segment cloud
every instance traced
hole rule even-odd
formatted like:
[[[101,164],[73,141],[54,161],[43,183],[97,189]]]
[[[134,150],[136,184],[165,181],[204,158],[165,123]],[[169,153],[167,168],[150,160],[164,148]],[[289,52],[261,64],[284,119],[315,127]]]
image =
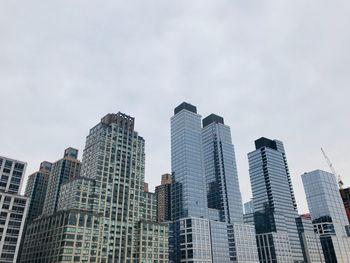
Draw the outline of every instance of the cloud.
[[[174,1],[114,1],[92,2],[67,1],[28,1],[21,3],[2,1],[0,5],[0,107],[1,113],[0,124],[1,154],[28,161],[28,173],[35,171],[42,160],[58,160],[67,146],[78,147],[82,152],[87,131],[106,113],[122,111],[136,117],[136,128],[146,140],[146,179],[153,187],[159,183],[161,174],[170,171],[170,118],[176,105],[185,100],[197,105],[199,113],[204,117],[212,112],[222,115],[231,127],[236,153],[243,199],[248,200],[251,194],[246,153],[253,150],[253,141],[262,136],[284,140],[300,212],[307,210],[300,174],[316,168],[328,169],[319,149],[323,145],[346,184],[350,183],[348,153],[350,143],[348,134],[350,109],[348,101],[350,94],[348,87],[350,59],[348,50],[350,38],[348,28],[350,3],[343,1]]]

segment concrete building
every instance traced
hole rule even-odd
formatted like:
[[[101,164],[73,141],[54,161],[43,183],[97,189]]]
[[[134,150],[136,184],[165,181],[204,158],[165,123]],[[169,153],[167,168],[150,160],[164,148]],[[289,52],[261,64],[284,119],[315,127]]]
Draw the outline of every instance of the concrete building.
[[[42,213],[46,215],[50,215],[57,211],[58,202],[60,189],[63,184],[71,180],[76,177],[80,175],[80,167],[81,163],[78,159],[78,150],[70,147],[65,150],[63,158],[53,163],[50,174],[46,193],[43,211]]]
[[[252,188],[254,209],[254,220],[257,237],[260,262],[304,262],[305,260],[298,232],[296,219],[299,217],[285,152],[284,147],[282,142],[277,140],[271,140],[263,137],[255,141],[255,150],[248,154],[250,179]]]
[[[343,263],[349,262],[350,256],[350,238],[349,223],[341,196],[339,192],[338,185],[335,177],[333,174],[320,170],[317,170],[302,174],[302,179],[310,212],[311,217],[315,232],[320,235],[324,255],[326,263],[333,262]]]
[[[157,222],[163,222],[170,221],[171,219],[171,188],[172,178],[170,174],[163,174],[161,178],[161,185],[155,187],[157,188],[155,188],[157,207]]]
[[[148,185],[149,184],[145,183],[145,188],[143,194],[142,200],[140,204],[141,219],[138,224],[138,262],[166,263],[169,260],[168,255],[169,245],[168,240],[169,234],[168,225],[164,223],[157,223],[157,209],[156,194],[149,192]]]
[[[107,263],[118,262],[132,263],[137,262],[151,262],[168,263],[168,225],[156,224],[156,203],[155,194],[145,192],[144,175],[145,163],[144,140],[134,129],[134,118],[121,113],[108,114],[95,126],[91,130],[87,137],[84,151],[80,176],[75,176],[67,182],[61,185],[56,204],[57,211],[50,215],[44,215],[35,221],[29,226],[24,244],[22,262],[70,262],[74,261]],[[87,239],[82,248],[76,248],[76,242]],[[32,250],[36,243],[40,243],[35,253]],[[145,241],[148,246],[144,248],[142,246]]]
[[[34,219],[38,217],[42,214],[46,193],[49,179],[49,176],[51,171],[52,163],[45,161],[40,164],[39,171],[29,175],[25,190],[25,196],[29,198],[29,208],[27,218],[27,224],[31,222]]]
[[[102,247],[103,231],[102,233],[103,217],[91,211],[70,209],[70,210],[55,211],[52,215],[44,215],[40,218],[33,221],[27,228],[20,262],[25,263],[35,263],[39,262],[52,263],[85,262],[107,262],[106,256],[101,253]]]
[[[16,262],[18,258],[20,249],[21,239],[25,225],[25,221],[28,211],[28,198],[23,196],[19,195],[26,168],[26,164],[27,163],[5,157],[0,156],[0,262],[5,263]]]

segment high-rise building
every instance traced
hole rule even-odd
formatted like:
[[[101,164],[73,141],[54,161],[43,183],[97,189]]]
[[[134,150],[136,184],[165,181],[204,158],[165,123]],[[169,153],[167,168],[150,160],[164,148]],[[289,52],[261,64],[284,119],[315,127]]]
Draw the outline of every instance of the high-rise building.
[[[155,187],[157,188],[155,188],[157,207],[157,222],[163,222],[170,221],[171,219],[171,188],[172,178],[170,174],[163,174],[161,178],[161,185]]]
[[[78,150],[70,147],[65,150],[63,158],[53,163],[50,174],[44,203],[43,214],[48,215],[53,214],[57,209],[58,202],[60,189],[63,184],[76,177],[80,175],[80,167],[81,163],[78,159]]]
[[[82,160],[81,175],[62,185],[57,203],[58,211],[51,216],[43,216],[29,226],[26,237],[22,262],[70,262],[74,261],[107,263],[118,262],[132,263],[149,261],[161,263],[168,263],[168,225],[156,223],[156,206],[155,194],[145,192],[144,175],[145,159],[144,140],[134,129],[134,118],[121,113],[107,115],[95,126],[91,129],[87,138]],[[33,247],[38,241],[41,245],[38,252],[33,253]],[[87,240],[87,243],[77,249],[76,244],[80,244],[82,240]],[[48,235],[48,239],[42,239],[44,235]],[[37,235],[35,229],[42,231]],[[53,229],[48,226],[54,225]]]
[[[340,192],[344,205],[348,220],[349,220],[349,225],[350,223],[350,187],[346,188],[340,189]]]
[[[349,262],[350,256],[350,237],[349,224],[341,197],[336,179],[333,174],[320,170],[316,170],[302,175],[302,179],[313,225],[316,233],[320,234],[323,251],[326,262],[340,262],[342,263]]]
[[[325,261],[322,248],[319,234],[315,233],[311,219],[309,215],[302,215],[296,219],[300,241],[302,246],[302,250],[305,262],[310,263],[324,263]]]
[[[233,147],[229,127],[223,124],[223,118],[213,114],[203,120],[203,129],[201,123],[201,118],[195,106],[184,102],[174,109],[174,115],[171,119],[171,160],[172,172],[171,195],[171,214],[172,222],[170,226],[170,249],[172,262],[234,262],[257,262],[257,257],[254,228],[243,224],[243,214]],[[248,254],[248,248],[252,248]]]
[[[173,174],[172,193],[172,210],[171,212],[173,220],[186,217],[191,217],[208,218],[208,210],[206,188],[206,184],[204,174],[204,170],[202,148],[202,140],[201,135],[202,131],[201,122],[201,116],[197,114],[197,110],[195,106],[184,102],[174,109],[174,115],[171,119],[171,165]]]
[[[255,141],[255,151],[248,153],[250,178],[253,196],[255,229],[256,229],[260,262],[303,262],[304,259],[297,229],[296,220],[298,216],[297,208],[285,152],[284,147],[282,142],[277,140],[271,140],[263,137]]]
[[[52,163],[45,161],[40,164],[40,169],[36,172],[30,175],[29,175],[25,190],[25,196],[29,198],[29,208],[27,218],[27,224],[31,222],[34,219],[38,217],[42,214],[46,193],[48,184],[50,171],[51,171]]]
[[[170,227],[171,236],[170,239],[170,260],[173,262],[212,262],[209,219],[204,171],[202,150],[201,125],[201,116],[197,114],[197,110],[195,106],[184,102],[174,109],[174,115],[171,119],[171,165],[173,180],[171,187],[171,216],[173,221]]]
[[[19,194],[26,168],[26,163],[16,160],[0,156],[0,262],[5,263],[16,262],[19,254],[21,239],[25,224],[25,220],[28,210],[28,198],[20,195]]]
[[[205,174],[207,185],[207,193],[208,207],[219,212],[219,218],[221,222],[234,223],[243,224],[243,211],[241,195],[239,187],[234,148],[232,143],[230,127],[224,124],[224,120],[222,117],[212,114],[203,119],[202,139],[204,160]]]
[[[243,219],[243,210],[241,194],[239,186],[234,147],[232,141],[230,127],[224,124],[224,117],[212,114],[203,119],[202,138],[203,159],[207,189],[207,198],[211,230],[213,262],[258,262],[258,258],[255,234],[255,230],[253,226],[244,224]]]

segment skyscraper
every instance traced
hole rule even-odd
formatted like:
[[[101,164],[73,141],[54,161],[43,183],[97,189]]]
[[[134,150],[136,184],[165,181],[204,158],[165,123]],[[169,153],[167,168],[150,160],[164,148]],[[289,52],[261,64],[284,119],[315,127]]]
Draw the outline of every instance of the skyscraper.
[[[197,114],[197,110],[195,106],[184,102],[174,109],[174,115],[171,119],[171,164],[173,177],[174,181],[172,185],[172,220],[187,217],[191,217],[208,218],[208,210],[206,190],[206,184],[204,174],[204,170],[202,148],[202,140],[201,135],[202,131],[201,122],[201,116]]]
[[[104,215],[103,234],[104,253],[107,255],[108,262],[133,262],[136,252],[137,254],[136,245],[137,223],[140,219],[139,205],[142,199],[144,190],[144,175],[145,163],[144,140],[134,129],[134,118],[119,112],[118,114],[108,114],[100,120],[102,121],[91,129],[87,138],[83,156],[82,175],[96,180],[96,189],[95,194],[98,205],[96,210]]]
[[[54,213],[57,209],[60,188],[63,184],[76,177],[80,175],[80,161],[77,159],[78,155],[78,150],[73,148],[69,147],[64,152],[63,158],[53,163],[52,166],[47,188],[43,210],[43,214],[49,215]]]
[[[20,195],[19,194],[23,180],[23,176],[25,173],[27,163],[16,160],[0,156],[0,262],[7,263],[16,262],[18,257],[21,241],[22,234],[24,229],[25,220],[28,210],[28,198]]]
[[[196,107],[187,103],[183,103],[174,109],[174,115],[171,119],[171,164],[173,179],[171,187],[171,216],[173,221],[170,227],[171,236],[170,239],[170,260],[173,262],[212,262],[211,246],[210,239],[210,227],[208,217],[208,211],[202,150],[201,127],[201,117],[197,112]]]
[[[132,263],[149,261],[163,263],[168,263],[168,229],[167,225],[156,223],[155,195],[151,193],[144,193],[145,141],[134,129],[134,118],[122,113],[116,114],[108,114],[95,126],[91,129],[87,138],[83,156],[81,174],[61,186],[57,204],[58,210],[51,216],[46,215],[35,221],[29,226],[26,237],[22,262],[68,262],[75,261],[107,263],[118,262]],[[40,244],[36,252],[32,252],[35,244]],[[49,238],[45,239],[46,234]]]
[[[27,224],[42,214],[45,199],[49,178],[50,170],[51,172],[52,163],[45,161],[40,164],[39,171],[29,175],[25,191],[25,196],[29,198],[30,202],[29,203],[29,208],[27,218]]]
[[[255,230],[253,226],[243,224],[243,210],[242,201],[238,178],[234,147],[232,143],[230,127],[224,124],[224,117],[212,114],[203,119],[202,138],[205,174],[207,186],[207,196],[209,211],[209,217],[211,220],[211,232],[212,240],[213,262],[223,262],[229,259],[231,262],[258,262],[258,257],[255,236]],[[222,227],[222,231],[218,230]]]
[[[163,222],[171,220],[171,188],[172,178],[170,174],[163,174],[161,178],[161,185],[157,186],[156,187],[155,191],[156,195],[157,207],[157,222]]]
[[[171,214],[172,218],[170,243],[171,249],[171,261],[177,262],[257,262],[257,257],[254,228],[243,224],[243,215],[241,197],[239,189],[234,150],[231,140],[230,129],[223,122],[223,118],[213,114],[203,120],[203,129],[201,123],[201,118],[195,106],[184,102],[174,109],[174,115],[171,119],[171,155],[173,180],[171,186]]]
[[[207,183],[207,193],[208,207],[219,211],[219,218],[221,222],[234,223],[243,224],[243,211],[241,195],[238,179],[234,149],[232,142],[230,127],[224,124],[224,120],[222,117],[212,114],[203,119],[203,127],[202,134],[205,176]]]
[[[261,262],[304,262],[301,245],[298,234],[296,220],[298,213],[284,147],[281,141],[262,138],[255,141],[256,150],[248,154],[250,179],[252,188],[254,208],[254,218],[258,244],[259,256]]]
[[[336,179],[333,174],[320,170],[317,170],[302,174],[302,179],[306,195],[307,201],[315,231],[321,235],[321,242],[326,262],[335,262],[342,263],[349,262],[350,256],[350,237],[349,224],[341,197]]]

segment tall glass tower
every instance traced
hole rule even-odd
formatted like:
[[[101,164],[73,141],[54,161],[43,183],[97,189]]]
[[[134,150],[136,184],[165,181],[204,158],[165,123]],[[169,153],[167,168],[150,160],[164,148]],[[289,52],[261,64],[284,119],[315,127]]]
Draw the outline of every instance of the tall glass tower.
[[[223,118],[213,114],[203,120],[203,128],[201,122],[201,116],[197,114],[197,110],[195,106],[184,102],[175,108],[174,115],[171,119],[171,155],[173,179],[171,189],[172,222],[171,227],[170,250],[171,262],[186,262],[190,263],[197,262],[219,263],[240,262],[258,262],[254,227],[243,224],[243,217],[242,204],[237,175],[234,149],[231,141],[230,128],[223,123]]]
[[[174,115],[171,119],[171,165],[173,174],[172,195],[172,219],[174,220],[185,217],[197,217],[208,218],[208,211],[203,161],[202,150],[202,141],[201,134],[202,130],[201,123],[201,116],[197,114],[197,110],[195,106],[184,102],[175,108]]]
[[[349,262],[350,256],[350,238],[349,223],[346,214],[344,205],[337,184],[336,178],[333,174],[320,170],[316,170],[302,175],[302,179],[313,225],[316,232],[321,235],[321,242],[326,262],[340,262],[342,263]]]
[[[207,182],[207,188],[208,208],[219,210],[219,217],[221,222],[234,223],[243,224],[243,213],[241,193],[239,187],[238,177],[234,149],[232,142],[230,127],[224,124],[224,119],[218,115],[212,114],[203,119],[203,128],[202,132],[203,148],[205,171],[205,175]]]
[[[248,154],[250,179],[252,188],[254,209],[254,218],[258,244],[259,256],[261,262],[303,262],[303,256],[296,223],[296,219],[298,216],[297,207],[294,194],[285,152],[282,141],[261,138],[255,141],[256,150]]]

